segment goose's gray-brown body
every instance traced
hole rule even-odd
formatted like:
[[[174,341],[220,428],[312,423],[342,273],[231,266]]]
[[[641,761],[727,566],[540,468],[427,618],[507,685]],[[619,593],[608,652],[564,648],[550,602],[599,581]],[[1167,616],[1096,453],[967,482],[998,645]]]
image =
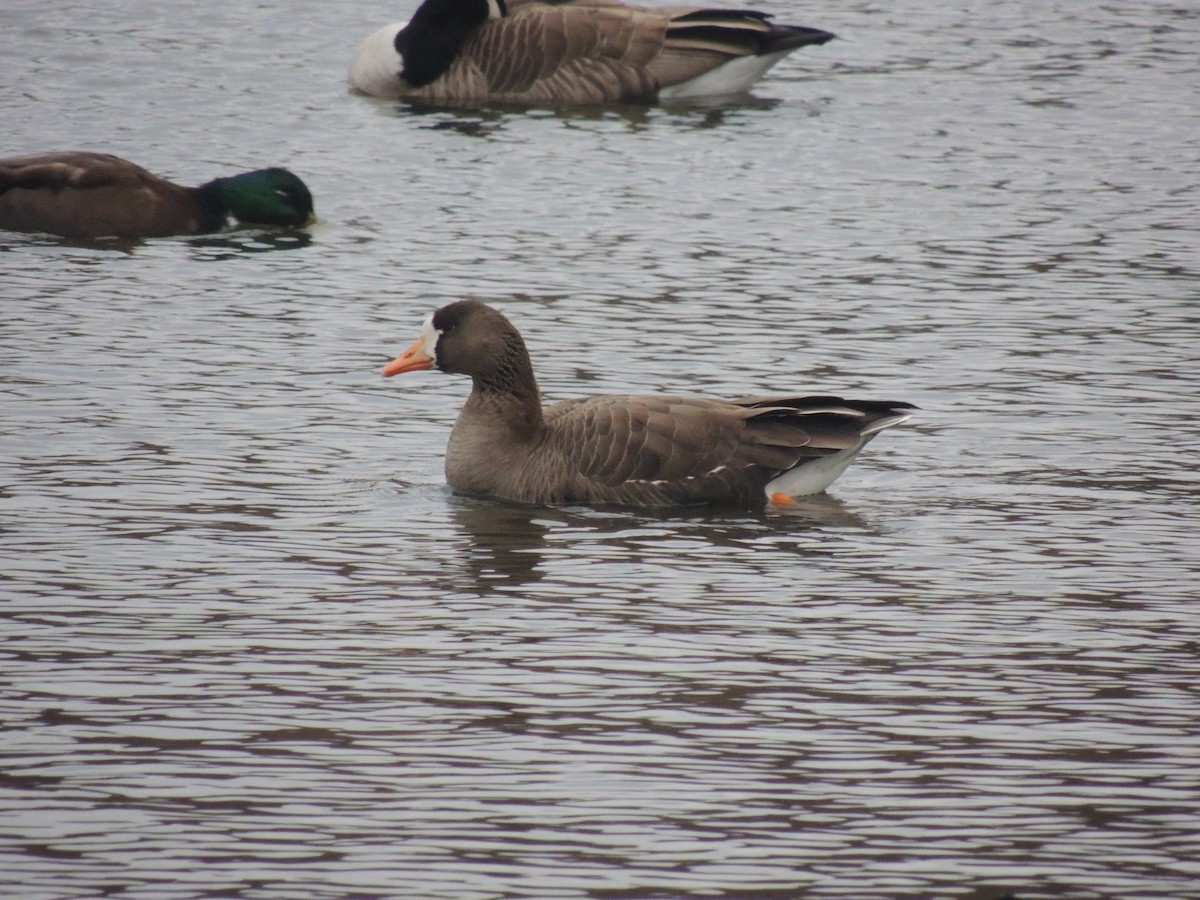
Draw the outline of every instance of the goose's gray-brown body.
[[[186,187],[170,182],[125,159],[106,154],[81,151],[65,151],[0,159],[0,230],[42,232],[71,237],[151,237],[205,233],[222,229],[231,217],[246,224],[301,226],[313,221],[313,199],[301,179],[285,169],[273,168],[217,179],[199,187]]]
[[[678,7],[656,8],[621,4],[618,0],[509,0],[425,0],[410,22],[385,26],[364,40],[356,52],[348,74],[353,87],[370,95],[443,103],[487,101],[545,106],[623,102],[642,102],[741,93],[784,56],[801,46],[826,43],[834,35],[817,29],[774,24],[768,15],[756,11]]]
[[[543,408],[523,338],[504,316],[477,300],[452,303],[433,314],[412,346],[384,369],[384,376],[433,367],[473,377],[473,388],[453,428],[446,453],[446,480],[459,493],[541,504],[575,503],[665,507],[722,503],[757,505],[824,490],[879,431],[905,421],[915,407],[904,402],[847,400],[829,396],[759,397],[728,401],[696,397],[647,395],[599,396],[564,401]]]

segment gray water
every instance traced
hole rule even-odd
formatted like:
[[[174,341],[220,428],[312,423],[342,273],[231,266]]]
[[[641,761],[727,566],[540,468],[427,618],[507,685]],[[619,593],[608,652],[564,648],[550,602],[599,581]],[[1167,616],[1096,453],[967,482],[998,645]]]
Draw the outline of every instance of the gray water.
[[[313,189],[322,222],[305,234],[258,231],[123,244],[0,234],[0,547],[0,894],[22,898],[879,898],[1200,898],[1200,619],[1197,615],[1200,380],[1200,6],[1118,2],[761,4],[784,20],[834,30],[841,39],[786,60],[743,102],[703,107],[574,111],[422,110],[347,94],[343,71],[359,38],[410,8],[372,2],[7,3],[0,13],[0,116],[5,154],[74,147],[114,151],[186,184],[271,163],[291,166]],[[529,508],[454,497],[442,482],[442,451],[467,383],[441,374],[378,377],[437,305],[471,294],[499,305],[525,333],[547,398],[649,389],[722,395],[815,390],[919,403],[915,422],[881,436],[827,494],[784,514]]]

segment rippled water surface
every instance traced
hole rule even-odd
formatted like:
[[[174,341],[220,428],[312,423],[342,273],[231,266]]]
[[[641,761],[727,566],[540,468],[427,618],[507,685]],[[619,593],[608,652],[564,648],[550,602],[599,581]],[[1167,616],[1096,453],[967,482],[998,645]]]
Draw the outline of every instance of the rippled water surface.
[[[287,164],[312,186],[322,223],[306,234],[252,231],[123,245],[0,234],[0,547],[0,894],[16,897],[453,898],[1200,898],[1200,654],[1197,436],[1200,432],[1200,10],[1186,4],[1068,2],[763,4],[782,19],[836,31],[839,41],[792,56],[742,102],[698,108],[569,111],[421,110],[347,94],[343,71],[359,38],[408,8],[368,2],[7,3],[0,15],[0,113],[5,154],[74,147],[114,151],[187,184],[259,165]],[[378,373],[437,305],[470,294],[500,305],[526,334],[547,397],[652,389],[728,395],[808,389],[915,402],[921,415],[876,441],[829,493],[786,514],[536,509],[457,498],[442,483],[442,450],[467,383],[427,372],[383,382]]]

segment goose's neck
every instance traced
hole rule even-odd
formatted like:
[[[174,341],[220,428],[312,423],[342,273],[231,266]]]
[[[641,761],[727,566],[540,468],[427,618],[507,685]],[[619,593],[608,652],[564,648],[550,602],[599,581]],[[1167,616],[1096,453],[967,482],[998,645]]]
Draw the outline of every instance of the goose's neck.
[[[486,375],[473,376],[473,388],[468,404],[478,411],[499,417],[507,423],[519,437],[530,438],[542,428],[543,418],[540,393],[527,353],[517,352],[508,355]]]

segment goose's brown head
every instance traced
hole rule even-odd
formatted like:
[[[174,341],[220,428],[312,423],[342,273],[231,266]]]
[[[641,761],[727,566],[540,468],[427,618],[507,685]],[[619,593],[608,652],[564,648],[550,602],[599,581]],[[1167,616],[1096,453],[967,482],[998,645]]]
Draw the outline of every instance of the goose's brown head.
[[[468,375],[480,386],[504,390],[522,387],[525,380],[533,381],[527,350],[519,332],[501,313],[478,300],[463,300],[442,307],[426,319],[420,335],[406,350],[383,369],[382,374],[387,377],[406,372],[435,368],[445,372]]]

